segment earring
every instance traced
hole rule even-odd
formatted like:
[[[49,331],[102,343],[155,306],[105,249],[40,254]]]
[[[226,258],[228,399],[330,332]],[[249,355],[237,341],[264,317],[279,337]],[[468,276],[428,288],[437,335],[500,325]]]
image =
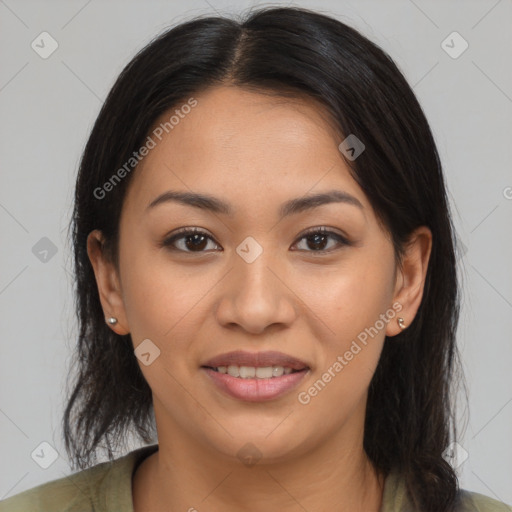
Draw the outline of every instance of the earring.
[[[397,317],[397,321],[399,326],[402,330],[406,328],[404,321],[405,320],[401,317],[399,317],[398,319]]]
[[[118,322],[117,318],[113,317],[109,317],[111,318],[106,319],[107,323],[110,323],[108,324],[114,325]]]

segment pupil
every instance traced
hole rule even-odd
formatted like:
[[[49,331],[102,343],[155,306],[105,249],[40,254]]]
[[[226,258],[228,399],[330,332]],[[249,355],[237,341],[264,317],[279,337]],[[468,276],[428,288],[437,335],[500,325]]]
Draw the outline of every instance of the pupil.
[[[205,236],[201,234],[195,234],[193,235],[189,235],[187,238],[187,244],[186,244],[188,249],[200,249],[204,248],[205,242]],[[191,243],[193,244],[189,244],[189,242],[192,238],[195,241]]]
[[[323,246],[322,242],[321,242],[317,239],[323,239],[324,243],[325,241],[326,235],[320,234],[315,234],[308,237],[311,239],[309,240],[314,239],[313,245],[314,243],[316,249],[317,248],[321,248],[317,246],[319,245]]]

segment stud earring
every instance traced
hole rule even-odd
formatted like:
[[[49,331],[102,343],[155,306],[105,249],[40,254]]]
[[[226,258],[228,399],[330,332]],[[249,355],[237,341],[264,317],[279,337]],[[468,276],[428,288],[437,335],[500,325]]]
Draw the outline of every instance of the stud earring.
[[[404,319],[402,317],[398,317],[400,318],[397,318],[397,321],[399,326],[402,330],[406,328],[406,326],[404,322]]]
[[[114,325],[118,322],[117,318],[113,317],[111,317],[106,320],[108,324]]]

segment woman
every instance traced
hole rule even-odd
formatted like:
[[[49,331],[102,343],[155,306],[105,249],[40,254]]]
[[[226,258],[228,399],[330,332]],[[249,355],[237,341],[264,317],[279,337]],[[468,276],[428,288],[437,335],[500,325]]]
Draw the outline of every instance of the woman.
[[[459,366],[455,337],[459,307],[454,238],[441,165],[429,125],[409,85],[388,55],[355,30],[330,17],[299,8],[271,8],[257,11],[241,22],[220,17],[196,19],[169,30],[143,49],[124,69],[103,106],[84,151],[76,187],[73,232],[79,322],[78,375],[63,418],[66,447],[78,473],[24,492],[1,503],[0,510],[69,511],[280,510],[393,512],[506,511],[511,507],[484,496],[459,489],[455,471],[446,459],[456,437],[451,391]],[[153,440],[150,430],[156,426],[158,442],[113,460],[113,448],[120,447],[131,427],[147,444]],[[93,465],[102,442],[111,461]]]

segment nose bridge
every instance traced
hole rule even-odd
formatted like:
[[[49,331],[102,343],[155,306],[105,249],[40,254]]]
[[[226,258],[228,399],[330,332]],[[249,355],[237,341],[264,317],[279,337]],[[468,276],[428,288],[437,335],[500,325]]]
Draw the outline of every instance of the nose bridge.
[[[274,255],[253,237],[247,237],[237,247],[228,291],[222,298],[220,306],[217,312],[219,321],[223,323],[237,323],[246,330],[253,332],[261,332],[270,324],[291,322],[295,314],[295,309],[287,292],[287,288],[278,277],[280,265],[277,264],[278,260]]]
[[[235,259],[235,271],[237,276],[240,280],[240,288],[237,288],[237,295],[240,292],[250,295],[250,300],[252,300],[260,298],[271,302],[275,300],[275,296],[277,292],[274,281],[276,278],[274,274],[270,269],[275,266],[276,259],[272,256],[270,247],[265,247],[252,236],[247,236],[236,248],[237,259]]]

